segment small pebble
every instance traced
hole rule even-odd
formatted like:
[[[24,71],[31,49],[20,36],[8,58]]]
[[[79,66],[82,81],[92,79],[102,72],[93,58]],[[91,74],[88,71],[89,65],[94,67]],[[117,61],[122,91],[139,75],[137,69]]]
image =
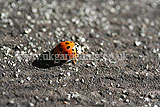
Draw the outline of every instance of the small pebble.
[[[96,37],[97,38],[99,38],[101,36],[97,34]]]
[[[145,76],[148,76],[149,74],[150,73],[146,73]]]
[[[158,105],[154,105],[154,107],[160,107]]]
[[[30,81],[32,79],[29,77],[27,77],[27,80]]]
[[[85,82],[83,78],[82,77],[81,81],[83,84]]]
[[[35,13],[39,12],[38,11],[38,9],[36,8],[32,8],[32,12]]]
[[[91,66],[91,64],[87,64],[86,66],[87,68]]]
[[[20,69],[18,69],[17,72],[20,72]]]
[[[144,33],[140,33],[141,36],[144,37],[147,35]]]
[[[158,36],[160,37],[160,32],[158,32]]]
[[[35,105],[33,103],[29,103],[29,106],[32,107]]]
[[[146,67],[147,71],[149,69],[149,65],[147,63]]]
[[[112,8],[110,9],[111,13],[115,13],[116,9],[114,8]]]
[[[135,46],[140,46],[141,44],[141,42],[139,41],[135,41]]]
[[[16,65],[16,63],[15,63],[11,66],[15,67]]]
[[[96,66],[95,62],[91,62],[91,64],[95,67]]]
[[[100,72],[96,71],[96,75],[100,74],[98,73]]]
[[[153,49],[153,53],[157,53],[156,49]]]
[[[80,80],[79,79],[75,79],[76,82]]]
[[[124,95],[119,96],[123,99],[124,99],[128,96]]]
[[[33,19],[30,17],[32,16],[27,15],[26,18],[29,20]]]
[[[20,80],[20,83],[23,84],[24,82],[24,80]]]
[[[102,46],[105,44],[102,42],[99,44]]]
[[[149,98],[154,99],[155,97],[156,96],[152,94],[148,96]]]
[[[50,79],[48,83],[51,85],[53,81],[51,80]]]
[[[33,30],[29,28],[30,29],[25,29],[25,33],[28,34]]]
[[[15,103],[13,99],[9,101],[9,104],[14,104]]]
[[[72,98],[77,98],[81,95],[77,92],[73,92],[71,95]]]
[[[72,70],[72,67],[67,68],[70,70]]]
[[[48,101],[50,99],[47,97],[45,97],[45,101]]]
[[[69,104],[69,102],[65,101],[64,100],[64,104]]]
[[[125,94],[127,93],[127,90],[123,90],[122,93]]]
[[[67,72],[67,76],[70,76],[72,74],[69,72]]]
[[[71,98],[71,94],[67,94],[67,100],[70,100]]]
[[[6,91],[5,93],[3,90],[2,95],[6,95]]]
[[[43,28],[42,31],[45,32],[48,30],[45,28]]]
[[[61,86],[65,87],[67,86],[67,83],[66,83]]]
[[[120,86],[120,84],[118,84],[115,86],[119,88]]]
[[[128,103],[129,103],[129,99],[126,99],[125,102]]]
[[[146,24],[149,24],[150,20],[147,18],[144,19],[144,20]]]
[[[36,98],[34,99],[39,100],[39,97],[37,96],[34,97]]]
[[[111,81],[110,85],[113,87],[114,85]]]
[[[19,75],[16,73],[14,75],[15,78],[18,78]]]
[[[134,73],[138,75],[139,73],[140,72],[136,72]]]
[[[106,99],[102,99],[101,102],[106,103]]]
[[[63,73],[60,73],[59,75],[60,77],[64,77],[67,76]]]
[[[86,41],[85,38],[82,37],[81,40],[81,42],[85,42]]]
[[[147,97],[145,99],[145,101],[149,102],[147,101],[151,100]]]
[[[160,60],[160,53],[158,53],[158,57]]]
[[[135,29],[134,28],[132,25],[130,25],[128,26],[131,31]]]
[[[75,71],[78,72],[78,67],[76,67]]]
[[[3,72],[2,75],[3,76],[5,76],[7,74]]]
[[[112,95],[112,92],[109,92],[109,95]]]

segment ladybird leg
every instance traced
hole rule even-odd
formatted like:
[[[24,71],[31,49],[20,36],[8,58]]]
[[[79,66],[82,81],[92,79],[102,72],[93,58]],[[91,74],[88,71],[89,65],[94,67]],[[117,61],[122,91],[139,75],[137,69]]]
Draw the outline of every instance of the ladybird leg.
[[[78,58],[77,54],[73,59],[74,64],[76,64],[76,61],[78,61],[77,57]]]
[[[74,57],[73,62],[75,65],[76,63],[76,59]]]

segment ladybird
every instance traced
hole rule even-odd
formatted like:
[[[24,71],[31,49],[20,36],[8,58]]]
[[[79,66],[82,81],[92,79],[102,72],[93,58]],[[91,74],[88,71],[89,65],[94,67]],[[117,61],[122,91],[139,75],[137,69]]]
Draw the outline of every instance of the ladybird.
[[[77,59],[78,55],[83,54],[84,54],[85,50],[84,47],[75,42],[75,43],[72,41],[66,41],[59,43],[53,50],[53,54],[57,56],[55,57],[58,58],[61,60],[68,60],[68,61],[73,59],[74,64],[75,64]]]

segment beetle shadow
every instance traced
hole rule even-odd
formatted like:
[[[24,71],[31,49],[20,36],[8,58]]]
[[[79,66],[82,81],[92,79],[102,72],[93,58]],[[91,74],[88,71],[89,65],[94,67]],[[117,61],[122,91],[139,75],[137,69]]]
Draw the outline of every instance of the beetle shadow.
[[[44,52],[36,59],[32,62],[32,65],[39,68],[45,68],[43,69],[57,66],[59,66],[63,65],[66,61],[67,60],[61,60],[63,61],[59,60],[55,60],[55,58],[54,54],[50,54],[53,53],[53,50],[45,52]]]

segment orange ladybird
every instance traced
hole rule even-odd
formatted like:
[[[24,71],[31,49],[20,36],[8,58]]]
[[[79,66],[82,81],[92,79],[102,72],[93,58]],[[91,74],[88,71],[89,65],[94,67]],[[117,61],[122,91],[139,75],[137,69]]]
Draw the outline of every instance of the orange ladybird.
[[[57,45],[53,50],[53,54],[56,55],[56,59],[58,56],[59,59],[64,60],[69,60],[73,59],[73,62],[76,63],[75,60],[77,59],[78,55],[83,54],[84,54],[84,47],[80,46],[79,44],[75,42],[75,43],[72,41],[64,41],[66,42],[62,42]]]

